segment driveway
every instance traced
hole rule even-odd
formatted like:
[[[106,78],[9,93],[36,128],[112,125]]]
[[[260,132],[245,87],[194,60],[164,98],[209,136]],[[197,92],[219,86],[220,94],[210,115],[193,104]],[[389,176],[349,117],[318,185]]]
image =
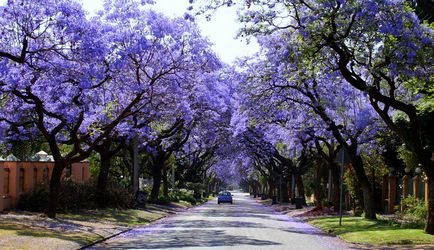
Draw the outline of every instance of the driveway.
[[[332,237],[305,223],[297,221],[284,215],[277,213],[270,208],[257,203],[245,193],[234,193],[234,204],[217,204],[216,200],[209,201],[203,205],[160,221],[150,226],[136,228],[92,247],[94,249],[116,248],[121,249],[230,249],[309,249],[315,250],[324,249],[347,249],[351,247],[336,237]]]

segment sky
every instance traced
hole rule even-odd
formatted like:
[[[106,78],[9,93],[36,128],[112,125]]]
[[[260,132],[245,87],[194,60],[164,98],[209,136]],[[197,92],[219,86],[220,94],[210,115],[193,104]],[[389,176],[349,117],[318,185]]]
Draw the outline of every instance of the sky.
[[[210,21],[206,21],[204,17],[198,17],[196,20],[203,35],[209,38],[210,41],[214,44],[213,48],[216,53],[224,62],[229,64],[233,63],[236,58],[251,55],[258,51],[259,47],[255,41],[252,41],[249,45],[246,42],[235,39],[240,25],[237,21],[236,12],[236,8],[234,7],[229,8],[225,7],[218,10],[217,11]],[[155,9],[169,16],[183,16],[186,10],[189,5],[188,0],[156,0]],[[100,8],[101,8],[103,0],[81,0],[85,9],[92,13]]]
[[[226,7],[218,9],[210,21],[206,21],[203,16],[196,18],[196,20],[203,35],[209,38],[210,41],[214,44],[213,48],[216,53],[225,63],[232,64],[238,56],[240,57],[252,55],[259,50],[259,46],[253,38],[249,44],[244,41],[235,39],[238,31],[241,26],[237,21],[236,11],[236,7]],[[153,5],[155,9],[169,16],[183,16],[189,4],[189,0],[155,0],[157,4]],[[103,0],[79,0],[88,12],[92,13],[101,8],[102,6]],[[5,5],[7,0],[0,0],[0,5]]]

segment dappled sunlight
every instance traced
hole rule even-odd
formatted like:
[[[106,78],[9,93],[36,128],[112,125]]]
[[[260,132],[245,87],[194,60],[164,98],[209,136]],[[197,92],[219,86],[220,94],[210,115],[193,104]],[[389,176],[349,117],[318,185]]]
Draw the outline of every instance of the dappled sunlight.
[[[326,234],[307,224],[293,220],[285,215],[276,212],[270,208],[259,204],[244,193],[234,193],[233,204],[217,204],[216,200],[212,200],[201,206],[190,209],[175,216],[164,219],[148,227],[137,228],[92,247],[96,249],[102,248],[131,249],[139,248],[148,249],[182,248],[197,247],[224,249],[234,248],[247,249],[257,248],[264,249],[286,249],[291,246],[307,249],[346,249],[345,245],[338,239]]]
[[[149,236],[145,239],[140,238],[143,236],[131,233],[127,236],[134,236],[128,239],[122,239],[111,244],[107,245],[107,247],[114,248],[126,248],[124,249],[141,248],[151,249],[168,248],[195,247],[216,247],[245,245],[258,246],[263,246],[263,247],[280,244],[272,241],[258,240],[254,238],[242,236],[230,235],[222,230],[191,230],[187,228],[182,230],[160,230],[134,231],[139,234],[145,233]]]

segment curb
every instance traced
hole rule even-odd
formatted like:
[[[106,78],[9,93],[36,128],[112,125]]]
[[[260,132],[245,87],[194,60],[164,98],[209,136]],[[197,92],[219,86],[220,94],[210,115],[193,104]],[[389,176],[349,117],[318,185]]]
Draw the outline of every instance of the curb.
[[[130,231],[136,228],[144,226],[148,226],[155,222],[159,222],[158,221],[166,218],[171,215],[177,214],[178,213],[171,214],[167,213],[169,214],[163,216],[160,218],[153,220],[149,221],[149,223],[148,224],[138,225],[124,230],[114,234],[108,236],[99,240],[88,244],[77,249],[78,250],[82,250],[93,246],[102,242],[110,239],[115,237],[119,235]]]
[[[95,242],[93,242],[80,248],[78,248],[78,250],[82,250],[93,246],[107,240],[117,236],[123,233],[125,233],[135,228],[136,227],[133,227],[122,231],[109,236],[105,238],[99,240]],[[165,218],[166,217],[163,217],[159,219]],[[159,220],[158,218],[157,220]],[[153,220],[152,222],[154,222]]]
[[[136,228],[145,226],[149,226],[155,222],[157,222],[171,216],[173,216],[179,213],[188,211],[189,210],[203,205],[207,203],[209,201],[207,201],[200,204],[190,207],[184,209],[184,210],[166,214],[168,215],[165,215],[160,218],[153,220],[149,221],[149,223],[148,224],[140,225],[135,226],[124,230],[122,231],[106,237],[94,242],[88,244],[77,249],[78,250],[83,250],[87,248],[91,247],[105,241],[115,237],[119,235],[130,231]]]

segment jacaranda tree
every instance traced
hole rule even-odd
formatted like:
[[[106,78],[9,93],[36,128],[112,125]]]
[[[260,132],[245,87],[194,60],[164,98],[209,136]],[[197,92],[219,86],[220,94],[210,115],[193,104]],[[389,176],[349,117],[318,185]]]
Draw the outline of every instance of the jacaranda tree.
[[[240,11],[240,20],[246,24],[242,33],[248,35],[269,34],[279,30],[287,30],[291,35],[292,39],[288,41],[287,46],[309,51],[308,55],[312,62],[332,61],[337,73],[354,88],[367,95],[372,106],[391,130],[403,140],[408,148],[420,163],[428,179],[430,191],[426,232],[434,235],[434,169],[432,137],[423,118],[426,113],[432,112],[434,41],[433,29],[426,22],[422,22],[411,8],[407,1],[401,0],[390,1],[358,0],[334,0],[316,1],[306,0],[270,1],[251,0],[237,2],[243,7]],[[237,1],[217,0],[206,4],[211,9],[226,5],[232,5]],[[340,84],[330,84],[330,88],[342,87]]]
[[[55,217],[62,172],[70,164],[84,160],[99,145],[116,130],[119,125],[130,125],[125,121],[149,105],[153,100],[154,93],[163,94],[170,91],[175,91],[183,81],[189,81],[191,73],[201,69],[205,71],[211,66],[205,52],[210,50],[205,39],[201,39],[199,33],[192,23],[181,19],[173,20],[151,11],[140,12],[143,1],[106,1],[103,15],[88,18],[79,3],[72,1],[37,0],[39,1],[10,1],[0,9],[1,14],[0,63],[0,94],[2,98],[1,123],[10,134],[2,140],[15,136],[29,135],[28,131],[41,134],[48,143],[55,162],[50,183],[50,200],[47,212],[48,217]]]

